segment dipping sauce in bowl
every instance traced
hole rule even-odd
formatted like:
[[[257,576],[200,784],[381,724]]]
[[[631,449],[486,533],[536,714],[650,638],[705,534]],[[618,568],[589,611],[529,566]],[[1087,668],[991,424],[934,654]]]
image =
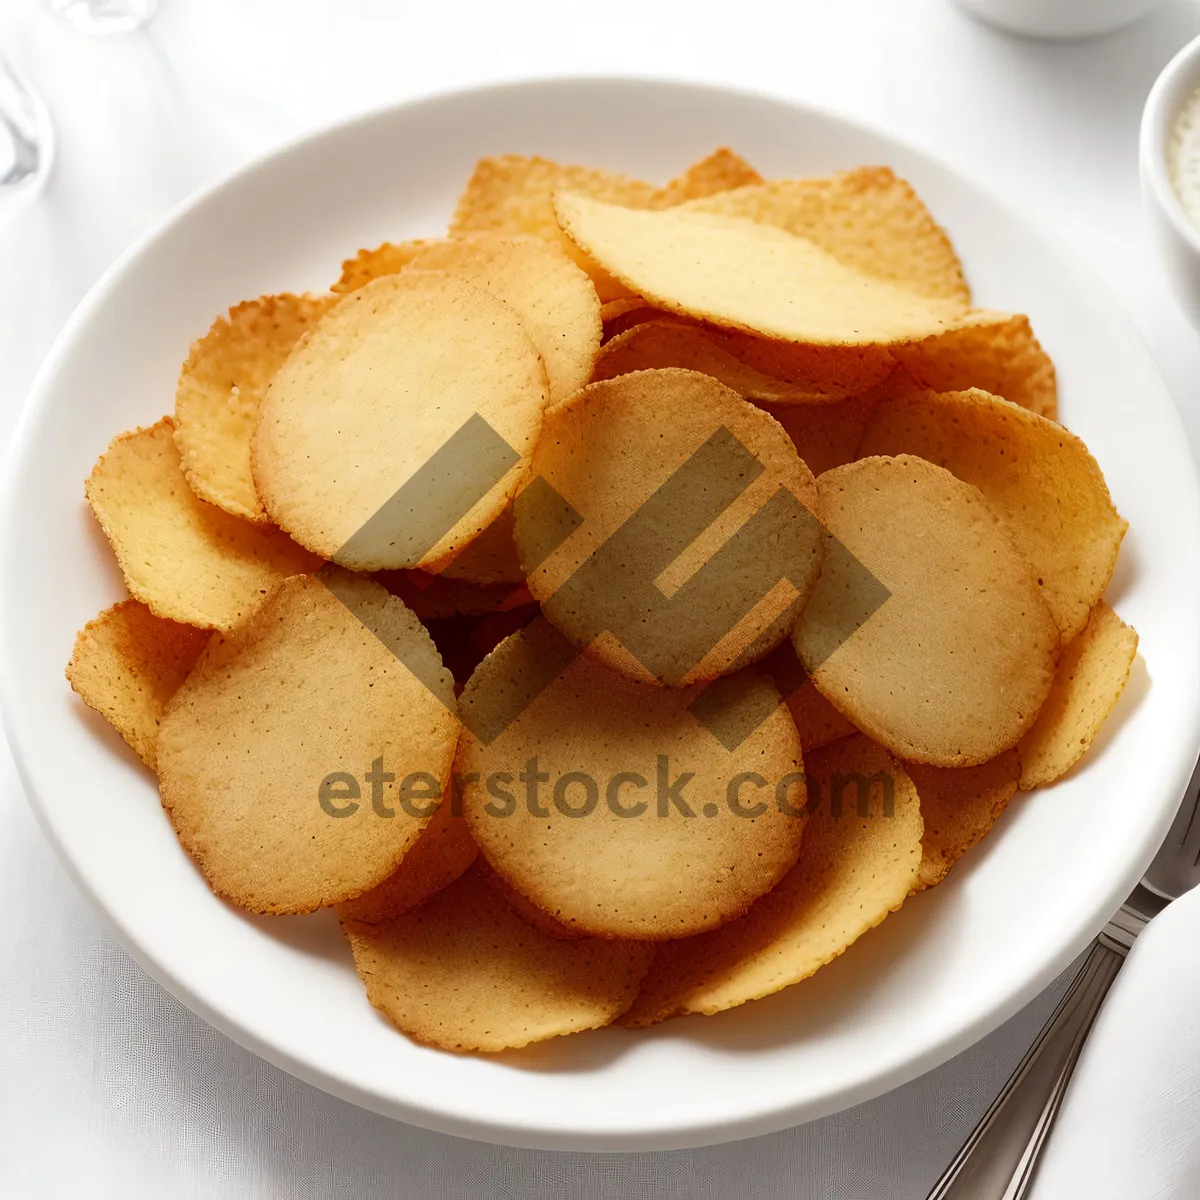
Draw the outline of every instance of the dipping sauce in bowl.
[[[1200,87],[1188,97],[1175,116],[1167,148],[1167,171],[1172,186],[1190,221],[1200,229]]]
[[[1139,138],[1139,169],[1150,236],[1158,251],[1160,263],[1188,320],[1200,332],[1200,36],[1184,46],[1161,72],[1146,101]]]

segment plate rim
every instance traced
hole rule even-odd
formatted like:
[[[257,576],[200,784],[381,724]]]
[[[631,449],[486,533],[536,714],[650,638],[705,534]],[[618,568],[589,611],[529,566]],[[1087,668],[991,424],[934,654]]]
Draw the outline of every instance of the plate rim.
[[[948,1036],[884,1072],[825,1094],[819,1103],[804,1101],[757,1110],[751,1115],[689,1123],[646,1133],[632,1128],[597,1132],[520,1122],[516,1114],[485,1121],[384,1096],[313,1066],[281,1047],[263,1040],[210,1005],[202,995],[164,969],[105,904],[60,840],[36,785],[17,731],[21,725],[13,671],[0,670],[0,715],[22,788],[39,826],[71,878],[139,965],[187,1008],[237,1044],[321,1090],[369,1110],[431,1130],[500,1144],[562,1150],[644,1150],[698,1146],[760,1135],[836,1112],[888,1092],[945,1062],[991,1032],[1039,994],[1091,941],[1108,917],[1083,923],[1066,949],[1044,957],[1041,968]],[[879,140],[985,198],[1034,241],[1047,245],[1079,280],[1091,288],[1160,383],[1180,440],[1188,450],[1192,498],[1200,497],[1200,476],[1176,401],[1143,337],[1119,299],[1078,251],[1054,237],[1047,227],[942,157],[880,125],[816,104],[763,90],[680,77],[607,73],[526,77],[422,92],[405,100],[378,105],[295,135],[268,151],[240,163],[180,201],[121,252],[83,296],[56,337],[27,393],[8,448],[0,491],[0,565],[10,562],[18,531],[17,498],[22,464],[48,407],[51,380],[70,351],[79,329],[100,309],[127,271],[189,214],[249,175],[269,170],[290,155],[358,127],[450,101],[481,101],[499,94],[584,87],[653,89],[664,93],[686,91],[789,109]],[[1175,753],[1177,793],[1181,796],[1200,747],[1200,694],[1197,690],[1190,711],[1191,740]],[[13,607],[10,571],[0,579],[0,660],[7,660]],[[1113,881],[1114,911],[1148,864],[1154,848],[1128,878]],[[1155,849],[1167,832],[1174,807],[1153,828]],[[1200,667],[1200,632],[1195,643]]]

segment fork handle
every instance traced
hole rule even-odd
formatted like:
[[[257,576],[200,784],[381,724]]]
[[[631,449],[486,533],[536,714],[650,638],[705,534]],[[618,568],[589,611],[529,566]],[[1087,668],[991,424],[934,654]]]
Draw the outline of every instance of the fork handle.
[[[927,1200],[1020,1200],[1028,1194],[1040,1153],[1057,1115],[1081,1049],[1105,997],[1128,953],[1128,944],[1104,936],[1094,944],[1076,978],[1015,1071],[930,1193]]]

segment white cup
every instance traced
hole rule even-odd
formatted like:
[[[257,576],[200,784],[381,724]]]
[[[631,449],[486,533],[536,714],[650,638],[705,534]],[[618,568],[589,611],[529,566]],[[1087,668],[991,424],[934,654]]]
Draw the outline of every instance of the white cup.
[[[1186,212],[1171,180],[1168,165],[1168,149],[1177,117],[1188,100],[1200,87],[1200,37],[1184,47],[1162,71],[1151,90],[1144,108],[1139,139],[1139,165],[1146,216],[1166,274],[1188,319],[1200,331],[1200,230]]]
[[[1162,0],[957,0],[963,9],[993,26],[1024,36],[1046,39],[1076,39],[1107,33],[1130,23],[1146,13]]]

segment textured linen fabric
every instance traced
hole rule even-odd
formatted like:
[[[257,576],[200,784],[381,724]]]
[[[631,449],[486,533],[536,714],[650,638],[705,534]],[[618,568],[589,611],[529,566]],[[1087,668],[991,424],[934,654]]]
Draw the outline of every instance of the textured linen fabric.
[[[1107,998],[1084,1049],[1035,1181],[1032,1200],[1192,1200],[1200,1194],[1200,922],[1200,888],[1167,907],[1140,935]]]
[[[625,72],[696,79],[775,92],[875,123],[948,159],[1080,250],[1131,309],[1180,399],[1190,399],[1200,372],[1200,345],[1171,300],[1140,223],[1135,140],[1141,105],[1157,70],[1200,29],[1200,6],[1175,2],[1117,36],[1064,47],[1019,42],[972,23],[947,0],[661,0],[620,11],[546,0],[487,6],[467,0],[422,5],[384,0],[162,0],[156,21],[139,35],[94,40],[70,31],[43,0],[6,0],[0,7],[0,48],[37,83],[57,122],[58,162],[47,189],[33,201],[0,199],[0,443],[6,443],[32,377],[72,308],[121,251],[184,196],[265,149],[352,112],[441,89],[524,76]],[[512,1150],[431,1134],[357,1109],[294,1080],[209,1029],[150,980],[76,891],[37,828],[5,752],[0,755],[0,1197],[71,1198],[503,1198],[921,1200],[1052,1009],[1061,983],[967,1053],[896,1092],[831,1118],[764,1138],[687,1152],[581,1155]],[[1063,1122],[1082,1127],[1083,1146],[1105,1139],[1118,1154],[1121,1134],[1071,1101]],[[1200,445],[1200,404],[1183,409],[1195,445]],[[1128,1200],[1200,1194],[1154,1190],[1125,1196]],[[1147,1150],[1156,1146],[1152,1116],[1142,1128]]]

